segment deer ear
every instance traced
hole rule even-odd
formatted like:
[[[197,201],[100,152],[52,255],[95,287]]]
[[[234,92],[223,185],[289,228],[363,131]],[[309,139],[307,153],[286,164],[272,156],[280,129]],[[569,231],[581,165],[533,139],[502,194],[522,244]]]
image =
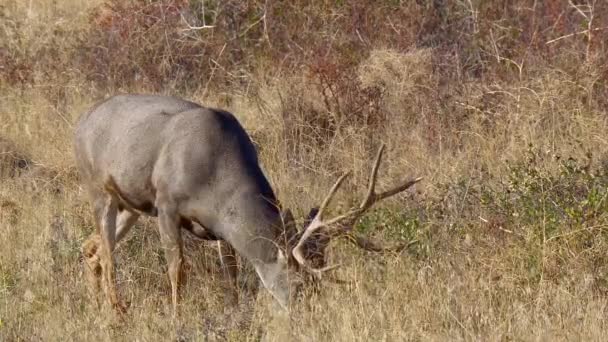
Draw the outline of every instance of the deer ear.
[[[284,252],[283,252],[281,248],[277,248],[277,263],[282,264],[287,264],[287,262],[288,262]]]

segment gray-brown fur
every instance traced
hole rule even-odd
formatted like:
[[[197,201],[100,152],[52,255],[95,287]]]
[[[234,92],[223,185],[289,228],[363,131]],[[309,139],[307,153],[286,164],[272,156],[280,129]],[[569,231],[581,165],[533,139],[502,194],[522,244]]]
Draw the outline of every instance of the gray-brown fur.
[[[252,263],[264,284],[283,306],[288,306],[289,290],[286,261],[275,242],[283,230],[275,196],[259,165],[255,149],[247,134],[234,116],[228,112],[203,107],[194,103],[173,97],[138,95],[122,95],[111,98],[81,116],[76,128],[74,146],[76,160],[83,183],[89,194],[98,225],[101,249],[90,241],[84,245],[92,273],[101,272],[104,288],[114,306],[121,306],[114,288],[114,269],[111,252],[140,214],[158,217],[162,239],[167,255],[175,305],[181,265],[181,226],[203,238],[224,240],[242,256]]]
[[[225,111],[207,108],[175,97],[142,95],[123,95],[113,97],[99,104],[81,117],[76,127],[74,143],[76,161],[83,183],[89,194],[98,229],[82,247],[88,267],[88,275],[96,290],[101,283],[111,304],[118,309],[123,309],[115,288],[114,264],[112,254],[116,244],[129,230],[141,214],[158,217],[161,240],[165,251],[172,288],[172,302],[176,313],[182,261],[182,228],[201,238],[226,241],[226,248],[220,248],[220,256],[226,276],[234,282],[236,269],[233,249],[253,265],[263,284],[284,308],[289,307],[290,297],[301,282],[294,272],[288,277],[288,268],[310,273],[317,278],[324,272],[335,267],[326,267],[325,250],[331,237],[353,233],[341,227],[354,225],[357,219],[376,202],[404,191],[422,178],[411,180],[380,194],[375,191],[377,173],[384,147],[380,147],[370,177],[367,194],[359,206],[331,219],[324,218],[327,207],[348,173],[340,177],[318,209],[311,212],[306,228],[298,233],[289,212],[281,213],[273,191],[259,165],[256,150],[248,135],[233,115]],[[359,236],[349,240],[366,250],[379,251],[384,249]]]

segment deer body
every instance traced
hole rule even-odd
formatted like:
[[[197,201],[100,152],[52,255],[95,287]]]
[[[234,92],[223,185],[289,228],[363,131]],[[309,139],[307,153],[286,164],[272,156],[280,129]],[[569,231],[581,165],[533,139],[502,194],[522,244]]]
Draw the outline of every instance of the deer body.
[[[290,299],[303,279],[295,275],[304,271],[318,277],[322,272],[334,268],[325,266],[324,252],[331,237],[355,234],[344,227],[352,226],[374,203],[404,191],[422,178],[410,180],[390,190],[380,193],[375,192],[377,174],[384,146],[379,149],[370,177],[367,194],[359,206],[331,219],[324,219],[325,212],[332,198],[348,174],[340,177],[318,209],[312,210],[306,227],[298,232],[289,213],[280,211],[273,191],[259,165],[256,150],[248,135],[233,115],[221,110],[206,108],[192,102],[173,97],[146,95],[120,95],[108,99],[81,116],[75,129],[74,148],[76,162],[93,209],[97,230],[82,246],[88,269],[88,275],[96,290],[102,285],[110,304],[120,311],[125,310],[116,293],[113,253],[115,247],[142,214],[157,217],[160,234],[168,265],[168,272],[171,283],[173,309],[176,314],[182,261],[182,228],[201,238],[225,241],[229,247],[225,254],[220,247],[220,258],[228,276],[235,280],[236,269],[232,248],[253,265],[263,284],[283,308],[288,308]],[[367,250],[379,251],[384,250],[361,236],[354,236],[350,241]]]
[[[114,274],[111,254],[117,241],[124,236],[140,214],[158,217],[162,242],[166,252],[175,305],[180,280],[179,275],[182,261],[180,226],[203,238],[225,240],[241,255],[252,263],[264,284],[283,306],[287,305],[289,291],[286,280],[286,263],[281,260],[278,249],[274,243],[280,233],[281,219],[273,191],[259,166],[254,146],[239,122],[229,113],[219,110],[204,108],[194,103],[172,97],[136,95],[123,95],[110,98],[81,117],[76,128],[74,145],[77,164],[90,198],[101,238],[101,250],[91,257],[99,260],[104,288],[113,305],[119,305],[114,288]]]

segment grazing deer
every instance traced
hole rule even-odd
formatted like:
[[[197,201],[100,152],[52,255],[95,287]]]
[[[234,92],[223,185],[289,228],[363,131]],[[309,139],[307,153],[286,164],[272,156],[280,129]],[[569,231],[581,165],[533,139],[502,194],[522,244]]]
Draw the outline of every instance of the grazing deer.
[[[125,309],[118,297],[115,282],[115,268],[112,254],[116,246],[142,214],[158,218],[160,235],[168,266],[174,315],[177,311],[182,261],[182,228],[203,239],[225,241],[229,247],[226,253],[220,252],[220,257],[232,278],[237,277],[233,260],[226,260],[232,254],[232,248],[252,264],[263,284],[283,308],[288,309],[291,297],[302,283],[302,277],[292,276],[304,272],[317,276],[332,268],[325,265],[324,251],[331,237],[354,233],[348,230],[362,214],[376,202],[405,190],[422,178],[411,180],[391,190],[379,194],[375,192],[377,173],[384,146],[379,150],[371,173],[367,195],[359,206],[342,215],[325,221],[324,214],[333,196],[348,174],[339,178],[319,208],[311,212],[309,223],[301,232],[297,230],[289,211],[282,212],[272,189],[259,165],[256,150],[248,135],[234,116],[226,111],[208,108],[175,97],[138,95],[121,95],[108,99],[81,116],[75,131],[74,152],[83,183],[90,197],[97,230],[82,246],[89,276],[99,290],[100,281],[110,305],[120,311]],[[353,241],[363,248],[377,251],[382,249],[363,237],[357,236]]]

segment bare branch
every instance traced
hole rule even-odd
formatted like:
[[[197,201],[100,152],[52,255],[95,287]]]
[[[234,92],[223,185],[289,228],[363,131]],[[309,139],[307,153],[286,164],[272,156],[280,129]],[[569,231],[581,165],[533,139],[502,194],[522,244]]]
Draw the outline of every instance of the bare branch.
[[[198,30],[214,28],[216,26],[212,25],[206,25],[204,22],[204,13],[203,14],[203,25],[201,26],[193,26],[188,23],[186,19],[182,13],[180,13],[181,18],[184,23],[187,27],[186,29],[182,29],[182,31]],[[204,7],[203,6],[203,11],[204,11]]]

